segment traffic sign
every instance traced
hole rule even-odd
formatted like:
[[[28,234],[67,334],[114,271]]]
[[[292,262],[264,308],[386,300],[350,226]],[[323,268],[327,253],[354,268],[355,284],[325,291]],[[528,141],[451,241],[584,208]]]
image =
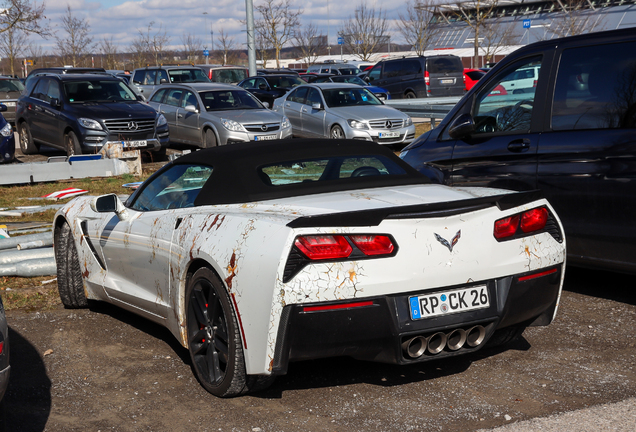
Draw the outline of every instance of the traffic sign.
[[[209,49],[208,51],[207,49],[203,51],[203,55],[206,57],[210,56],[209,55]]]
[[[531,20],[529,19],[524,19],[523,22],[523,28],[531,28]]]
[[[338,45],[343,45],[344,43],[344,38],[342,37],[338,37]]]

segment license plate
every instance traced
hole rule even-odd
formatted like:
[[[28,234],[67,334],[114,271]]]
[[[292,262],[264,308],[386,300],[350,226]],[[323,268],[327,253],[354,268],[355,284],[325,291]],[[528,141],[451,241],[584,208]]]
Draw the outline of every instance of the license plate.
[[[400,136],[400,133],[398,132],[382,132],[380,133],[379,134],[379,138],[396,138]]]
[[[440,80],[441,84],[453,84],[455,83],[455,79],[442,79]]]
[[[485,286],[477,286],[465,289],[434,293],[411,297],[409,299],[411,318],[414,320],[480,309],[489,307],[489,299],[487,287]]]
[[[273,140],[277,139],[277,135],[265,135],[263,136],[255,136],[255,141],[269,140]]]
[[[127,148],[147,147],[147,141],[145,140],[133,140],[131,141],[122,141],[123,146]]]
[[[1,102],[0,100],[0,103],[2,103],[8,107],[14,107],[16,106],[16,102]]]

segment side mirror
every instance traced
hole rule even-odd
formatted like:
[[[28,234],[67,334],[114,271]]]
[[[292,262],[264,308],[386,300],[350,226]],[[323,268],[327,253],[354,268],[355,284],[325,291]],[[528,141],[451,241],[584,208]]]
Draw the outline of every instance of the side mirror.
[[[194,113],[198,112],[197,108],[193,105],[186,105],[184,108],[185,111],[189,112]]]
[[[108,194],[93,198],[90,204],[91,209],[95,212],[100,213],[108,213],[112,212],[116,213],[120,220],[126,220],[128,217],[128,211],[119,198],[116,194]]]
[[[136,100],[139,101],[143,101],[141,102],[145,101],[145,99],[142,95],[136,94]]]
[[[322,110],[323,108],[322,104],[318,102],[314,102],[313,104],[312,102],[312,109],[317,110]]]
[[[6,109],[8,109],[6,105],[2,104],[0,104],[0,112],[4,112],[8,110]]]
[[[262,103],[264,107],[269,109],[270,107],[270,106],[269,102],[262,102]]]
[[[168,80],[164,78],[161,78],[159,82],[160,84],[164,84],[168,82]]]
[[[267,88],[266,84],[260,83],[262,84],[259,84],[258,88],[261,90],[267,90]]]
[[[371,83],[369,82],[373,81],[373,77],[371,77],[367,75],[367,76],[364,77],[364,79],[367,83]]]
[[[61,106],[60,100],[57,98],[52,98],[50,102],[50,105],[54,108],[60,108]]]
[[[474,132],[475,128],[474,121],[472,117],[469,113],[465,113],[455,118],[450,124],[448,132],[450,137],[454,139],[460,139],[468,136]]]

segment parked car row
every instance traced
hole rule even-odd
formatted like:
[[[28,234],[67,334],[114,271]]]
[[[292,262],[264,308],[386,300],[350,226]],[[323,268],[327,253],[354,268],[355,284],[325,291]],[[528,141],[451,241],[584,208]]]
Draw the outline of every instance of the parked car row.
[[[356,93],[350,88],[363,89],[360,85],[342,84],[337,86],[343,94],[358,97],[346,103],[338,102],[336,106],[322,94],[322,89],[317,87],[320,109],[289,118],[283,108],[272,110],[275,100],[284,96],[292,89],[307,83],[295,74],[268,74],[244,79],[235,85],[210,83],[210,77],[231,82],[244,76],[244,68],[211,66],[207,67],[189,66],[165,66],[140,68],[124,76],[118,71],[109,71],[99,68],[56,68],[36,69],[27,77],[26,86],[17,102],[15,121],[21,151],[25,154],[38,153],[42,145],[64,150],[69,155],[96,152],[108,142],[122,142],[125,148],[134,148],[151,151],[157,157],[162,157],[170,143],[190,145],[202,148],[231,143],[289,138],[293,135],[364,139],[403,147],[415,138],[411,118],[385,105],[372,93],[365,91]],[[347,80],[359,80],[358,84],[367,85],[355,75],[340,75]],[[380,97],[390,97],[381,89],[374,89]]]

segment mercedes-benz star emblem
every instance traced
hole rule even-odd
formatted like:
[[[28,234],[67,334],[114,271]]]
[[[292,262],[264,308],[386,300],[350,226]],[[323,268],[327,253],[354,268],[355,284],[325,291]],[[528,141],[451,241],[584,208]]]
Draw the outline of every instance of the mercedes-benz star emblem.
[[[268,126],[264,124],[261,126],[261,130],[263,131],[267,131],[268,130]]]
[[[128,126],[127,124],[129,130],[137,130],[138,128],[138,124],[136,122],[132,121],[128,122]]]
[[[387,120],[386,123],[386,128],[389,129],[393,127],[391,126],[393,126],[391,121],[389,120]]]

